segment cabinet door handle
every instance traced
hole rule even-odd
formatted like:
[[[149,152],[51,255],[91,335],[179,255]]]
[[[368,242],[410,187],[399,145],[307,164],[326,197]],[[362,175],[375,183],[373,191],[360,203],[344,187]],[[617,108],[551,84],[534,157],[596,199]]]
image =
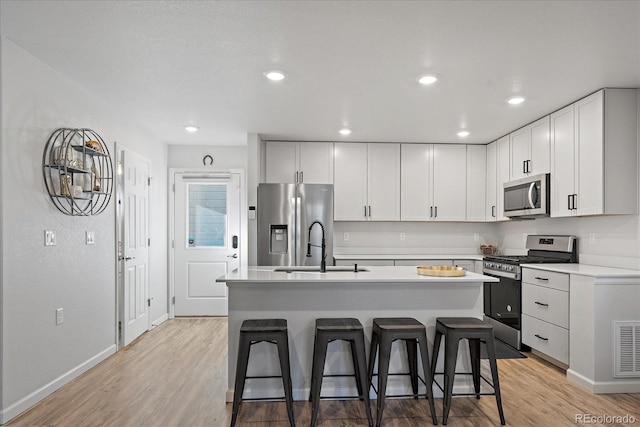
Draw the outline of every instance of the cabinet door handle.
[[[540,303],[542,302],[535,301],[535,304],[545,307],[548,307],[549,305],[545,303]]]
[[[525,161],[527,160],[523,161],[523,173],[527,173],[527,161]]]
[[[572,195],[568,195],[568,210],[572,210],[572,202],[571,204]]]
[[[433,217],[433,206],[431,206],[430,209],[430,217]]]
[[[295,183],[298,183],[299,181],[299,173],[297,170],[295,173]]]
[[[548,341],[548,338],[543,337],[537,334],[534,335],[534,336],[541,340],[546,341]]]
[[[537,280],[547,281],[550,279],[542,277],[535,276],[537,277],[533,277]]]
[[[369,204],[368,209],[368,216],[371,217],[371,207]]]
[[[577,208],[577,202],[576,204],[577,198],[577,194],[573,194],[573,200],[572,198],[573,202],[572,205],[574,210],[578,209]]]
[[[367,217],[367,207],[365,204],[364,209],[364,217]]]
[[[496,207],[494,204],[492,207],[492,217],[495,218],[496,216]]]
[[[435,206],[435,217],[437,218],[438,213],[437,208],[437,206]]]
[[[298,182],[302,183],[304,182],[303,173],[303,171],[300,171],[300,181]]]

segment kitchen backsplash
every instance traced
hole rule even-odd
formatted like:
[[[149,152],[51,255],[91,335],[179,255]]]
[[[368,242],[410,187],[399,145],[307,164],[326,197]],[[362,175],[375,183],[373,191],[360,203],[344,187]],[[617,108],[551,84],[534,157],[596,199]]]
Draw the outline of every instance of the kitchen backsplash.
[[[423,255],[436,254],[479,254],[479,244],[497,243],[501,254],[526,254],[524,237],[529,234],[565,234],[576,235],[579,239],[579,262],[586,264],[623,268],[640,269],[640,216],[632,215],[567,218],[550,218],[492,223],[381,222],[334,222],[334,254],[374,254],[378,255],[409,254]]]
[[[477,223],[456,223],[406,222],[334,222],[334,254],[373,254],[377,255],[396,254],[441,254],[462,255],[480,254],[479,248],[480,244],[497,243],[498,236],[495,224]]]
[[[634,215],[621,215],[619,216],[602,216],[567,218],[547,218],[530,221],[513,221],[498,224],[497,231],[500,237],[499,244],[502,250],[518,253],[524,249],[523,234],[566,234],[578,236],[579,263],[622,268],[640,269],[640,216]]]

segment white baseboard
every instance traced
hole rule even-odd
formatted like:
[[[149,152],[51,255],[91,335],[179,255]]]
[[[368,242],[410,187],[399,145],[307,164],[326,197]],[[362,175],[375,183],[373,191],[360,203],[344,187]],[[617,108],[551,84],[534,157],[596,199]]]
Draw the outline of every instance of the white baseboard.
[[[152,328],[158,326],[169,319],[169,317],[168,313],[165,313],[157,319],[153,321],[152,322]]]
[[[567,377],[568,381],[581,387],[595,394],[629,393],[640,393],[640,378],[632,379],[624,379],[608,381],[594,381],[568,368],[567,373]]]
[[[17,416],[52,393],[87,371],[112,355],[116,353],[116,345],[114,344],[101,352],[40,388],[9,406],[0,410],[0,424],[4,424]]]

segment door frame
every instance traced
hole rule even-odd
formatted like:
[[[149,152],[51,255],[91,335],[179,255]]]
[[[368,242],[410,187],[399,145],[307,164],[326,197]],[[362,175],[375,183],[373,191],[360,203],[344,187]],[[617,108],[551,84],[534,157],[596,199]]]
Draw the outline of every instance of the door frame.
[[[116,285],[116,296],[115,307],[116,311],[115,324],[116,352],[123,348],[124,337],[123,328],[124,319],[122,317],[124,313],[124,271],[123,264],[120,258],[124,252],[120,249],[124,242],[124,213],[122,209],[122,202],[124,194],[124,177],[122,167],[122,152],[127,151],[132,153],[141,158],[148,163],[150,173],[152,169],[152,163],[150,159],[127,147],[120,143],[116,142],[115,147],[116,173],[114,174],[115,180],[115,245]],[[148,320],[147,331],[152,330],[152,321],[150,311],[147,316]],[[151,194],[149,186],[147,186],[148,196],[147,201],[149,202]],[[147,262],[149,267],[152,263],[150,256]],[[149,284],[147,278],[147,295],[149,295]],[[149,174],[149,179],[152,179],[151,174]],[[147,225],[149,222],[149,218],[147,218]],[[146,215],[149,217],[149,210]]]
[[[246,186],[245,169],[214,170],[207,168],[169,168],[168,205],[168,222],[169,232],[167,245],[168,247],[168,311],[170,319],[175,318],[175,279],[174,277],[175,271],[175,178],[176,174],[196,174],[204,176],[209,175],[213,176],[221,174],[238,174],[240,185],[240,207],[239,218],[240,224],[239,247],[239,267],[247,267],[248,252],[247,198],[248,194]]]

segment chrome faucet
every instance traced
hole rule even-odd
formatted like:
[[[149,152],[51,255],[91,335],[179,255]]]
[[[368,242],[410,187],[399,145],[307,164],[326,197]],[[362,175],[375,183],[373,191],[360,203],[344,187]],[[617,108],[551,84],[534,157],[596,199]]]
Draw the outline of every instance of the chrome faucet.
[[[325,230],[323,224],[319,221],[316,220],[310,225],[309,230],[308,240],[307,247],[307,252],[306,257],[311,257],[311,248],[312,246],[316,247],[321,246],[321,255],[320,272],[325,274],[326,270],[326,253],[325,234]],[[322,233],[321,245],[314,245],[310,243],[311,236],[311,232],[314,225],[318,224],[321,227]]]

